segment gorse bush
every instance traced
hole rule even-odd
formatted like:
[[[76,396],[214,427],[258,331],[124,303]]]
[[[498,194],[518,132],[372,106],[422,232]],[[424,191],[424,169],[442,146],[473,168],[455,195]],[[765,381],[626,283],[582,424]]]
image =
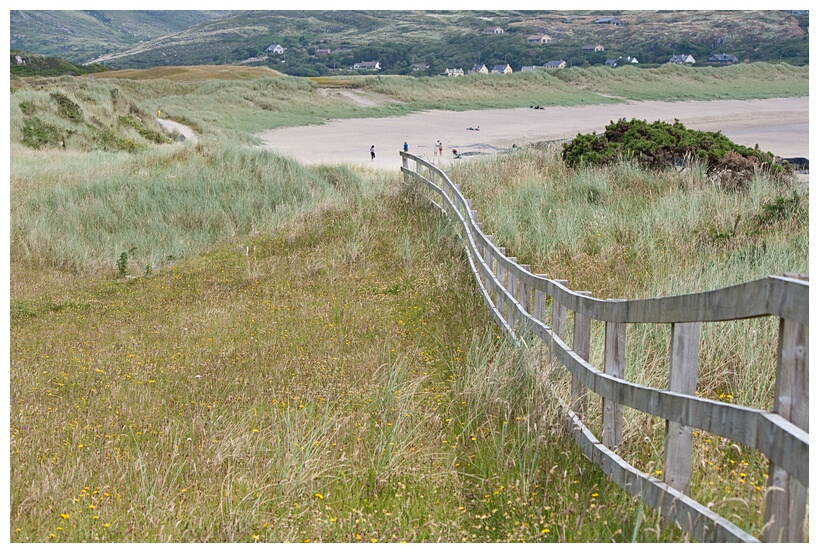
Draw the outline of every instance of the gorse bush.
[[[627,159],[652,169],[663,169],[692,160],[704,163],[709,173],[736,187],[746,183],[757,170],[775,174],[786,172],[787,168],[774,163],[775,159],[771,153],[735,144],[719,132],[700,131],[688,129],[676,119],[672,125],[661,121],[650,123],[644,120],[633,119],[629,121],[623,120],[609,123],[602,134],[581,134],[563,146],[562,155],[564,161],[571,167],[612,164]]]

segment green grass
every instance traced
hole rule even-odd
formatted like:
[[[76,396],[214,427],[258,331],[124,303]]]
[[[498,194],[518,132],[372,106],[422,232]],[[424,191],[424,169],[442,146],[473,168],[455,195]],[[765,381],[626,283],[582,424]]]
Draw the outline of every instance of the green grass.
[[[269,231],[295,210],[305,211],[348,194],[349,187],[366,188],[351,172],[339,169],[342,179],[332,183],[332,170],[309,169],[265,151],[201,142],[195,147],[172,146],[166,151],[152,149],[136,155],[100,153],[90,157],[84,154],[64,153],[54,163],[32,164],[25,155],[13,161],[14,184],[11,196],[11,233],[15,251],[35,258],[46,257],[52,265],[75,271],[111,270],[122,252],[133,249],[131,272],[140,273],[146,265],[155,269],[202,252],[232,238]],[[71,186],[40,186],[49,182],[55,169],[60,173],[58,182],[71,182]],[[99,170],[89,171],[89,166],[97,166]]]
[[[454,167],[451,176],[478,212],[484,231],[520,263],[531,264],[533,272],[567,280],[571,290],[589,290],[595,297],[637,299],[707,291],[787,272],[808,273],[808,190],[792,179],[754,178],[746,191],[729,191],[706,178],[704,168],[695,166],[682,173],[650,171],[626,162],[612,167],[571,171],[562,167],[558,146],[542,151],[531,149],[490,160],[479,160]],[[768,410],[773,408],[778,320],[771,318],[703,324],[697,394],[702,397]],[[691,496],[704,504],[714,501],[716,511],[758,535],[761,528],[768,463],[761,454],[705,433],[698,433],[695,448],[695,472]],[[667,388],[670,325],[628,325],[625,379],[648,386]],[[662,469],[664,421],[626,409],[623,446],[618,453],[646,472]],[[604,324],[593,323],[591,364],[603,367]],[[600,399],[591,411],[590,427],[599,429]],[[564,376],[557,390],[567,394],[568,381]]]
[[[515,351],[503,343],[474,290],[461,246],[450,228],[390,173],[356,172],[345,166],[306,167],[235,143],[255,124],[356,112],[335,103],[329,112],[309,103],[326,101],[305,81],[285,78],[200,84],[64,79],[13,86],[11,106],[10,225],[10,526],[12,542],[492,541],[687,541],[591,466],[564,432],[561,414],[541,386],[545,378],[562,392],[567,382],[533,352]],[[643,297],[707,290],[784,271],[807,271],[807,193],[785,181],[755,180],[745,192],[731,194],[710,183],[696,166],[685,174],[648,172],[628,163],[603,170],[566,171],[556,150],[526,152],[458,165],[452,175],[474,201],[486,229],[521,262],[601,297]],[[774,323],[753,320],[709,325],[703,330],[700,393],[706,397],[769,408],[772,388]],[[694,496],[754,532],[761,524],[766,460],[713,436],[697,435]],[[629,332],[627,378],[649,385],[665,387],[668,330],[649,327]],[[643,471],[657,471],[664,423],[627,412],[624,455]],[[140,115],[157,109],[193,123],[208,136],[195,144],[157,145],[139,132]],[[67,146],[25,147],[23,126],[35,116],[57,129]],[[99,149],[89,128],[111,132],[140,146],[134,153]],[[601,364],[602,325],[593,327],[593,363]],[[521,76],[517,84],[543,88],[542,77]],[[440,84],[443,98],[471,81]],[[389,93],[394,98],[424,93],[409,86]],[[248,117],[263,104],[269,107],[254,124]],[[501,102],[511,90],[503,84],[492,101]],[[798,88],[807,76],[797,72],[791,81]],[[245,119],[225,130],[230,115]],[[376,78],[364,90],[386,85]]]
[[[458,239],[425,203],[404,191],[395,176],[373,175],[365,187],[357,185],[363,177],[340,168],[317,169],[349,195],[316,209],[308,198],[274,228],[239,237],[149,275],[121,280],[103,273],[79,278],[49,264],[50,250],[13,258],[11,291],[11,540],[17,542],[208,541],[212,542],[529,541],[626,541],[680,540],[679,533],[639,522],[640,507],[582,459],[563,431],[559,415],[535,383],[536,360],[503,344],[473,289]],[[227,197],[227,187],[213,186],[216,196]],[[106,194],[97,202],[116,202]]]

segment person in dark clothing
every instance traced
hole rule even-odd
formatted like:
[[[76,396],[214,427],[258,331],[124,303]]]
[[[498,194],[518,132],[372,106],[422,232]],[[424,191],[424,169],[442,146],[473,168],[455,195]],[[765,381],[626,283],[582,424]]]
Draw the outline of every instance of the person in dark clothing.
[[[408,152],[408,144],[405,140],[403,147],[404,152]]]
[[[371,159],[371,161],[374,161],[375,157],[375,148],[373,144],[370,149]]]

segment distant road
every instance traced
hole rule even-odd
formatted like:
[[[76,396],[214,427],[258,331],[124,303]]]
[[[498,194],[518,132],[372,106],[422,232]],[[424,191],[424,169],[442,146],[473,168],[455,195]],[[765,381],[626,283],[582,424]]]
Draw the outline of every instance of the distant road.
[[[397,154],[406,140],[410,152],[433,160],[433,145],[440,139],[444,145],[444,164],[453,161],[452,150],[492,154],[512,146],[574,137],[579,133],[601,132],[607,124],[622,117],[673,123],[676,118],[688,128],[707,131],[720,131],[733,141],[751,147],[758,144],[761,149],[783,157],[809,157],[809,98],[801,97],[744,101],[736,100],[669,102],[636,102],[625,104],[570,107],[552,107],[536,110],[527,107],[501,110],[431,111],[396,117],[334,120],[326,124],[268,130],[258,134],[265,147],[305,163],[350,163],[373,167],[398,169],[400,162]],[[375,162],[370,161],[369,148],[375,144],[377,154]],[[468,127],[479,127],[480,131],[468,131]]]

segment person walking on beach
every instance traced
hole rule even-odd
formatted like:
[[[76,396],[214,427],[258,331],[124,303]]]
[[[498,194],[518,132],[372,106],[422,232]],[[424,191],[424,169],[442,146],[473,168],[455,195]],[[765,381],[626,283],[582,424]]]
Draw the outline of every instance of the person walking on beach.
[[[438,143],[436,142],[433,146],[433,157],[437,157],[438,155]]]
[[[442,154],[443,150],[442,142],[439,139],[438,144],[438,148],[439,156],[441,156],[442,158],[443,152]]]
[[[375,148],[373,144],[370,149],[371,159],[371,161],[374,161],[375,157]]]

